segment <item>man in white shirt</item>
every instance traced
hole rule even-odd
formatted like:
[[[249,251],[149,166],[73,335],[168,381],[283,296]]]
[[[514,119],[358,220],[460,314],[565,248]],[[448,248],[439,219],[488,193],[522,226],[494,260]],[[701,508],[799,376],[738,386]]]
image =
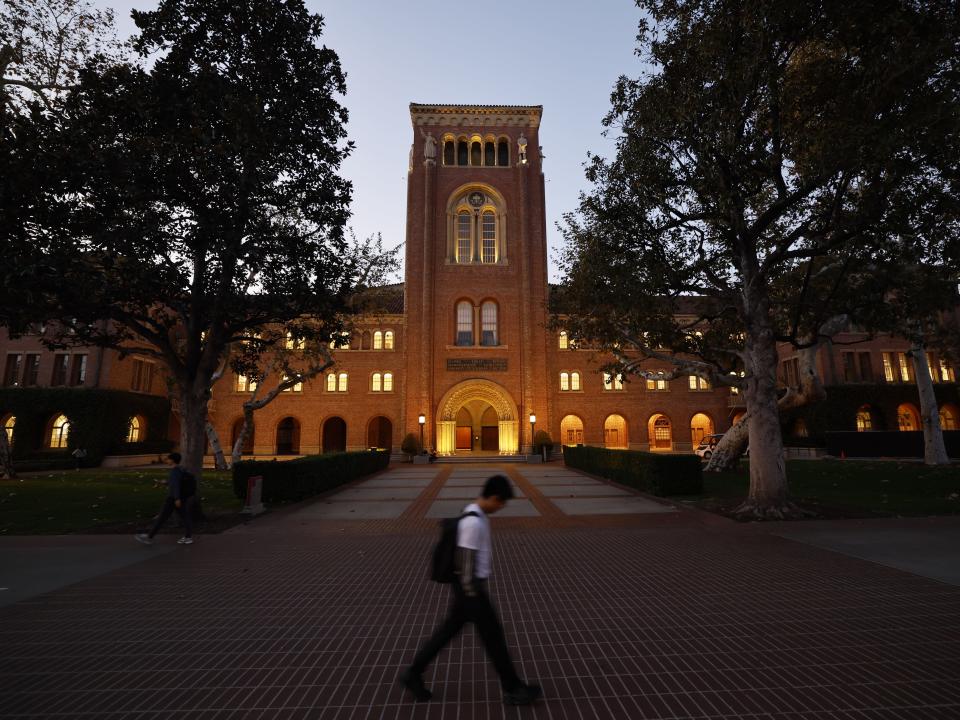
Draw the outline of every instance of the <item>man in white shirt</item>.
[[[436,656],[462,629],[470,621],[475,625],[484,647],[500,678],[505,704],[524,705],[534,702],[542,693],[540,686],[524,683],[517,674],[508,650],[504,633],[487,591],[487,583],[491,569],[491,537],[489,516],[504,508],[514,494],[508,478],[502,475],[494,475],[487,480],[480,496],[471,504],[466,507],[457,527],[456,579],[451,586],[453,595],[451,607],[447,617],[417,654],[411,666],[401,674],[400,681],[418,700],[427,701],[433,696],[423,682],[422,675],[428,665]]]

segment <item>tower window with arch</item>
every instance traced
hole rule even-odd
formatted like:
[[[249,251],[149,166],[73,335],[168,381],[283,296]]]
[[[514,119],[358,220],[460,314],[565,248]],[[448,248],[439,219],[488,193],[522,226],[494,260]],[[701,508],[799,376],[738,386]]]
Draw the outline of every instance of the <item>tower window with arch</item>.
[[[466,301],[459,301],[456,306],[456,331],[455,344],[458,346],[470,346],[474,344],[473,339],[473,308],[470,302]]]
[[[454,264],[495,264],[506,263],[505,226],[505,210],[503,201],[491,190],[486,191],[474,188],[465,190],[453,196],[448,206],[448,223],[447,262]]]
[[[64,415],[60,415],[54,419],[51,427],[49,447],[52,449],[64,449],[68,447],[68,442],[70,430],[70,424],[68,418]]]
[[[456,138],[450,134],[443,138],[443,151],[442,155],[443,165],[447,167],[455,166],[470,167],[482,166],[487,167],[510,167],[510,140],[505,137],[496,138],[490,134],[483,139],[478,135],[467,137],[463,136]]]

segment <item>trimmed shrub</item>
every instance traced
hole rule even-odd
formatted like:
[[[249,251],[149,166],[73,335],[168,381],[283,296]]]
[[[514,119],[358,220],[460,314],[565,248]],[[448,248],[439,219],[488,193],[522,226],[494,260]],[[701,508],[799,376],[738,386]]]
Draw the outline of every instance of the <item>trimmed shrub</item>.
[[[551,436],[546,431],[540,430],[535,433],[534,440],[534,454],[542,454],[544,447],[549,455],[553,449],[553,442]]]
[[[401,443],[401,450],[403,454],[410,456],[419,454],[422,450],[418,437],[413,433],[408,433],[403,439]]]
[[[579,445],[563,447],[564,461],[566,465],[657,496],[696,495],[703,492],[703,478],[700,458],[695,455],[671,455],[629,450],[614,450],[596,447]]]
[[[359,477],[373,473],[386,468],[389,462],[389,452],[385,450],[371,450],[369,451],[334,453],[310,456],[286,461],[241,461],[233,466],[233,486],[236,497],[245,500],[248,477],[263,476],[262,502],[274,502],[299,501],[320,494]]]

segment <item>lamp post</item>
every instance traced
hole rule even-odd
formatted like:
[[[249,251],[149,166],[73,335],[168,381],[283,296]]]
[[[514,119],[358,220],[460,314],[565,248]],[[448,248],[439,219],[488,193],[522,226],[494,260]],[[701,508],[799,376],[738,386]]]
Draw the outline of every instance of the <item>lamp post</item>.
[[[420,447],[422,452],[424,448],[423,445],[423,439],[424,427],[426,420],[425,414],[421,413],[418,417],[418,421],[420,430]]]
[[[531,426],[531,456],[535,450],[535,443],[534,441],[536,416],[534,413],[530,413],[529,417],[529,421]]]

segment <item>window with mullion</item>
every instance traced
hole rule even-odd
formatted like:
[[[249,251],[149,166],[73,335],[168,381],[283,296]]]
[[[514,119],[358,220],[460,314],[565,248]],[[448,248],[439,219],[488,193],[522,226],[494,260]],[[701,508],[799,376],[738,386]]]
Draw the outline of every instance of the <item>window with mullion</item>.
[[[484,346],[496,346],[500,343],[498,342],[497,321],[497,304],[491,301],[483,303],[481,310],[481,344]]]
[[[459,346],[470,346],[474,344],[473,335],[473,308],[469,302],[463,301],[457,304],[456,313],[457,328],[455,344]]]
[[[467,263],[471,262],[472,256],[471,228],[471,216],[467,213],[459,213],[457,220],[457,257],[456,259],[458,263]]]
[[[494,213],[489,211],[483,213],[482,220],[482,263],[495,263],[497,260],[496,235],[496,219]]]

